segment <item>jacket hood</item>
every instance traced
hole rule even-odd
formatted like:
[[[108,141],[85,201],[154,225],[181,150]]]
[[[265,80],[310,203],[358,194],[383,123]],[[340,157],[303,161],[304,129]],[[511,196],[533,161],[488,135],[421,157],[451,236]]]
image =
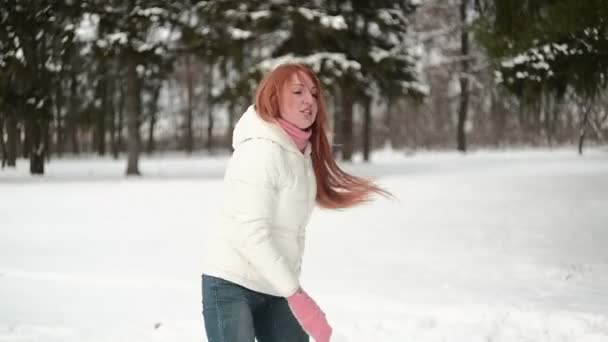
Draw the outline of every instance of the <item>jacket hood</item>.
[[[278,144],[285,149],[300,154],[302,153],[297,147],[289,135],[283,130],[278,123],[268,122],[262,119],[257,113],[253,105],[248,107],[248,108],[238,121],[235,126],[233,133],[232,145],[234,149],[244,142],[251,139],[266,139]],[[311,151],[311,145],[310,141],[304,151],[304,155],[310,155]]]

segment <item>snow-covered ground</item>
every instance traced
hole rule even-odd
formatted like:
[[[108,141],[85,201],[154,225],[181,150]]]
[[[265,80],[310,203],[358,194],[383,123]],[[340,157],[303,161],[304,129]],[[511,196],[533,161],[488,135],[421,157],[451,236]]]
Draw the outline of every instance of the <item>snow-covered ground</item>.
[[[363,207],[337,212],[317,210],[310,222],[302,283],[326,311],[335,331],[335,342],[374,341],[485,341],[571,341],[592,342],[608,341],[608,150],[594,149],[579,157],[574,150],[477,152],[463,156],[456,153],[423,153],[408,157],[394,152],[377,153],[373,165],[352,164],[345,167],[359,174],[373,176],[396,196],[396,200],[380,199]],[[142,159],[143,178],[123,178],[125,162],[91,158],[54,160],[47,167],[47,176],[31,178],[27,173],[27,162],[21,161],[17,170],[0,170],[0,341],[172,341],[205,341],[201,315],[200,274],[206,231],[215,224],[226,157],[180,157],[176,155]]]

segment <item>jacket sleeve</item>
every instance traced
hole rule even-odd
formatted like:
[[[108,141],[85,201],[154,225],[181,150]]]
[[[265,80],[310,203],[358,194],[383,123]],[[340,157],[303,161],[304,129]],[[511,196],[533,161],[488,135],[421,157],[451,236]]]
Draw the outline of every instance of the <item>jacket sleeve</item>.
[[[230,242],[282,296],[286,297],[294,293],[299,287],[299,281],[273,243],[271,236],[271,226],[276,205],[279,180],[282,163],[280,159],[280,148],[270,141],[262,139],[252,139],[241,144],[234,152],[229,163],[225,177],[225,197],[224,212],[229,222],[226,233]]]

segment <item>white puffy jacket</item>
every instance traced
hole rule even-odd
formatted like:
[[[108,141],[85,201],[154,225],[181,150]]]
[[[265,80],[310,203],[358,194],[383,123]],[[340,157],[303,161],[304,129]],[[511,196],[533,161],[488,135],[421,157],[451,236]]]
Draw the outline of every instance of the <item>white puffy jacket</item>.
[[[235,150],[228,164],[224,180],[224,202],[219,224],[210,234],[202,273],[233,282],[252,290],[272,295],[286,297],[295,292],[299,286],[299,278],[305,241],[305,228],[315,205],[316,182],[311,159],[311,147],[309,143],[304,153],[300,152],[291,138],[278,124],[266,122],[257,115],[253,106],[250,106],[237,123],[233,135],[233,146]]]

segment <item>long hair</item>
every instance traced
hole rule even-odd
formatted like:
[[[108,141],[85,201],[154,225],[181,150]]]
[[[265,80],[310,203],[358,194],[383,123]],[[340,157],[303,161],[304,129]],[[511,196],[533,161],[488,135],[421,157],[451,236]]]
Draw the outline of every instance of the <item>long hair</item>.
[[[337,164],[333,156],[327,135],[329,129],[326,105],[321,90],[320,82],[314,73],[304,65],[298,64],[282,64],[265,76],[256,89],[255,100],[256,111],[264,121],[272,122],[280,116],[279,105],[279,98],[287,81],[295,74],[301,73],[307,75],[314,83],[318,90],[318,110],[316,118],[311,127],[312,132],[310,139],[312,147],[312,159],[317,185],[317,192],[316,201],[321,207],[333,209],[351,207],[370,200],[373,192],[390,198],[391,194],[367,179],[351,175],[342,170]]]

